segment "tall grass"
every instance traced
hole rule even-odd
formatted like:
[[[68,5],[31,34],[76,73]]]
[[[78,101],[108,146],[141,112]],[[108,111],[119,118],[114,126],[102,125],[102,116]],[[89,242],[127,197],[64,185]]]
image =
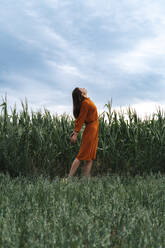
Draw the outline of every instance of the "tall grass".
[[[164,191],[165,177],[158,175],[150,175],[145,177],[137,176],[128,178],[116,176],[96,177],[91,180],[79,180],[75,177],[67,184],[63,183],[59,178],[55,178],[52,182],[42,177],[28,180],[27,178],[21,177],[11,179],[10,177],[0,175],[0,188],[1,192],[0,203],[0,248],[15,247],[45,248],[54,247],[60,248],[63,247],[90,247],[137,248],[165,247],[165,231],[164,227],[165,219],[164,209],[165,199]]]
[[[27,101],[22,102],[22,109],[19,113],[15,106],[9,115],[8,108],[6,99],[4,99],[1,105],[0,124],[0,170],[4,172],[9,172],[12,176],[33,174],[46,174],[52,177],[57,176],[63,176],[67,174],[70,168],[72,162],[79,150],[83,128],[81,131],[76,145],[71,145],[69,136],[74,128],[74,120],[71,116],[64,114],[60,116],[56,115],[51,115],[47,109],[43,113],[39,112],[29,111]],[[133,174],[142,173],[151,171],[156,172],[165,172],[165,114],[162,110],[158,109],[156,113],[149,117],[143,120],[139,118],[135,110],[128,108],[126,114],[122,111],[117,112],[111,108],[113,103],[109,102],[104,106],[108,109],[99,116],[99,139],[97,155],[97,159],[94,163],[92,170],[93,175],[111,173],[116,172]]]

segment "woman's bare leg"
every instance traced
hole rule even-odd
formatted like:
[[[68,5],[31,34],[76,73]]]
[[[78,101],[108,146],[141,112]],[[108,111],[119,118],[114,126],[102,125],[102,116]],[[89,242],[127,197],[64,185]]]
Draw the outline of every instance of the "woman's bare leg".
[[[92,167],[93,160],[89,160],[91,161],[86,161],[86,162],[83,167],[83,174],[85,177],[89,177],[90,176],[90,172]]]
[[[72,164],[68,177],[72,177],[76,172],[78,167],[79,167],[80,163],[80,159],[79,161],[76,157]]]

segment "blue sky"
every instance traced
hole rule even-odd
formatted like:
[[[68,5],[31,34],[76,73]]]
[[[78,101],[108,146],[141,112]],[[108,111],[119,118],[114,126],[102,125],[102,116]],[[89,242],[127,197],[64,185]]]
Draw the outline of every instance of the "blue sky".
[[[87,88],[89,97],[94,101],[100,113],[105,110],[104,106],[108,101],[112,99],[114,109],[131,106],[137,110],[140,114],[149,114],[156,110],[157,105],[165,109],[165,69],[165,4],[164,0],[122,0],[118,1],[114,0],[27,0],[0,0],[0,96],[3,97],[7,92],[8,103],[12,108],[15,102],[19,108],[21,100],[27,98],[30,108],[34,110],[38,110],[44,107],[48,109],[53,113],[67,113],[72,114],[72,90],[76,87]]]

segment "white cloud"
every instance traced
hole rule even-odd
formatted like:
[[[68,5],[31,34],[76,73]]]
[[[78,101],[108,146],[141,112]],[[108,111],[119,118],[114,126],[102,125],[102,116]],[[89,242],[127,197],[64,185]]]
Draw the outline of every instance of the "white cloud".
[[[135,32],[144,27],[142,26],[147,24],[154,29],[155,32],[158,27],[158,29],[164,25],[165,21],[164,10],[165,12],[165,6],[164,1],[159,0],[159,1],[148,0],[143,2],[143,3],[139,0],[126,0],[121,1],[105,0],[99,1],[101,0],[89,0],[84,3],[87,7],[89,11],[91,17],[96,17],[101,19],[104,23],[103,27],[111,30],[115,30],[114,27],[118,30],[127,31],[136,28]]]
[[[147,65],[145,60],[146,60],[145,54],[141,53],[138,49],[136,52],[136,50],[134,51],[130,51],[126,53],[120,54],[113,59],[111,60],[116,66],[117,67],[124,71],[128,73],[144,73],[150,71],[150,67]]]
[[[53,105],[55,107],[61,104],[61,101],[66,103],[70,101],[70,96],[63,91],[55,89],[54,88],[53,86],[51,87],[30,77],[25,77],[24,75],[18,74],[9,74],[11,75],[7,75],[3,78],[8,81],[12,81],[14,86],[10,87],[4,87],[0,90],[0,94],[3,96],[7,93],[8,98],[9,106],[13,107],[15,103],[20,107],[20,100],[24,101],[25,98],[27,98],[30,107],[33,107],[34,109],[43,108],[43,107],[47,108],[51,107],[53,110]],[[67,103],[66,105],[66,109],[68,109]]]
[[[69,74],[76,77],[81,78],[86,78],[86,76],[81,73],[77,67],[65,64],[61,64],[61,65],[56,63],[55,61],[47,61],[47,63],[54,71],[54,69],[62,71],[62,73],[67,74]]]
[[[163,34],[162,34],[158,36],[151,39],[142,39],[133,49],[126,52],[120,53],[109,60],[122,70],[128,73],[141,73],[150,72],[163,73],[164,75],[164,70],[165,62],[163,58],[164,58],[165,54],[165,35]],[[156,60],[157,64],[155,62]]]
[[[54,0],[46,0],[46,1],[49,7],[50,6],[52,8],[56,9],[59,8],[66,7],[71,4],[72,4],[72,1],[68,1]]]
[[[55,30],[50,27],[45,25],[38,27],[41,35],[44,39],[45,37],[48,44],[51,43],[53,44],[54,42],[54,46],[58,46],[58,47],[63,49],[67,49],[69,45],[68,44],[68,43],[64,38],[54,31]]]

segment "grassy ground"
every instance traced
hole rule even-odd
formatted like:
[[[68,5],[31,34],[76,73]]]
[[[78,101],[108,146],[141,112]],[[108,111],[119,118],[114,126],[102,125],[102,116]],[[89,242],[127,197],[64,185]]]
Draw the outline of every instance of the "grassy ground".
[[[82,179],[75,178],[71,180],[67,184],[57,177],[53,181],[40,177],[41,178],[26,179],[21,177],[13,179],[7,176],[0,175],[0,247],[3,248],[13,247],[30,248],[54,247],[58,248],[79,247],[98,247],[145,248],[165,248],[165,242],[165,176],[159,175],[153,175],[133,178],[114,176],[108,176],[100,178]]]

